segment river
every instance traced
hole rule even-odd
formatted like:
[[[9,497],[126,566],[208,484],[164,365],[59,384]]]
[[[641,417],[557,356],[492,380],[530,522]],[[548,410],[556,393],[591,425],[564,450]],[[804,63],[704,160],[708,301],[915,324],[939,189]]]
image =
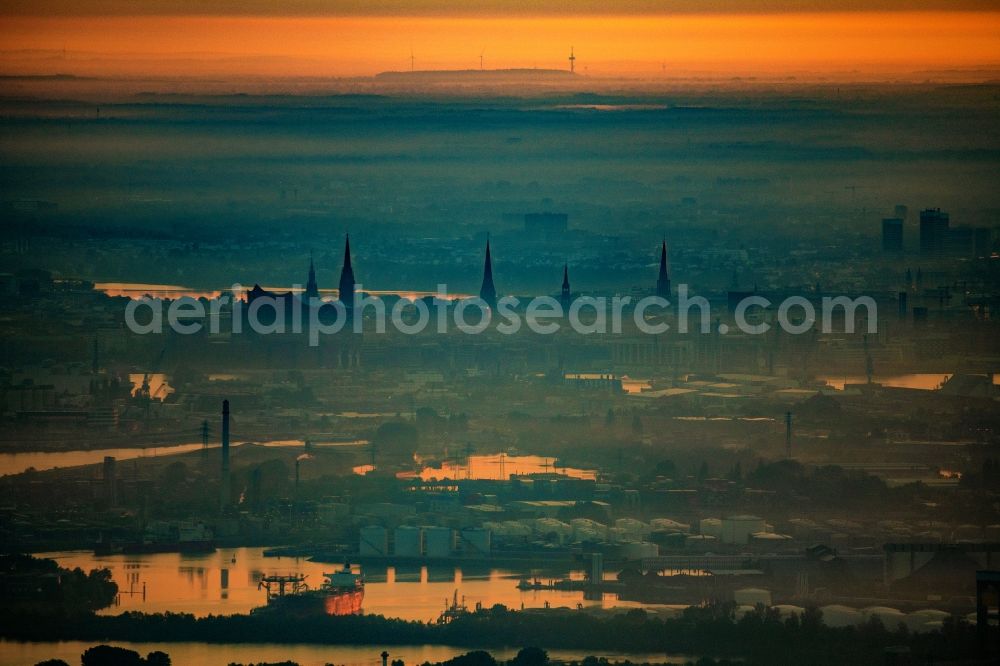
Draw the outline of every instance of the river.
[[[235,294],[244,299],[249,287],[242,285],[235,289],[236,285],[221,289],[201,289],[178,285],[116,282],[98,282],[94,284],[94,291],[101,292],[110,297],[126,297],[132,299],[139,299],[145,296],[167,300],[172,300],[184,297],[196,298],[215,299],[223,295],[230,296]],[[370,296],[396,296],[413,300],[432,296],[439,297],[437,291],[408,290],[371,290],[367,289],[363,292]],[[263,286],[264,289],[275,293],[300,292],[304,289],[299,285],[294,287],[284,286]],[[339,289],[320,289],[320,299],[331,300],[339,297]],[[470,298],[472,294],[458,293],[445,293],[442,297],[446,300]]]
[[[40,471],[101,463],[106,456],[115,457],[117,461],[182,454],[201,449],[203,443],[179,443],[160,446],[140,448],[118,448],[48,452],[0,453],[0,476],[21,473],[31,468]],[[310,444],[316,448],[338,447],[363,447],[369,443],[366,439],[340,442],[314,442]],[[272,447],[304,447],[303,440],[275,440],[253,443],[259,446]],[[210,444],[208,449],[218,449],[220,444]],[[236,447],[248,442],[237,442],[231,446]]]
[[[322,574],[333,570],[339,565],[317,563],[298,558],[263,557],[263,548],[224,548],[210,554],[182,554],[174,553],[96,556],[90,551],[44,553],[37,556],[54,559],[63,567],[88,569],[107,567],[121,590],[119,602],[102,613],[115,614],[129,610],[149,612],[185,612],[198,616],[244,613],[265,603],[264,592],[257,588],[261,577],[268,574],[306,574],[306,583],[315,586],[322,582]],[[644,605],[636,602],[618,600],[614,594],[606,594],[600,599],[586,600],[581,591],[537,590],[519,590],[516,586],[521,573],[507,569],[485,566],[474,570],[464,565],[447,567],[365,567],[363,571],[366,581],[364,611],[369,614],[423,621],[436,619],[456,592],[472,609],[478,602],[488,606],[499,603],[513,609],[552,607],[643,607],[653,612],[673,613],[680,607]],[[543,579],[561,577],[567,573],[574,578],[583,578],[583,571],[536,572]]]
[[[954,373],[914,373],[908,374],[885,376],[873,376],[873,382],[890,387],[929,390],[934,390],[940,387]],[[837,376],[821,376],[816,379],[825,383],[838,390],[843,390],[846,384],[863,384],[867,382],[867,377],[859,375],[841,375]],[[1000,374],[994,377],[994,384],[1000,383]]]

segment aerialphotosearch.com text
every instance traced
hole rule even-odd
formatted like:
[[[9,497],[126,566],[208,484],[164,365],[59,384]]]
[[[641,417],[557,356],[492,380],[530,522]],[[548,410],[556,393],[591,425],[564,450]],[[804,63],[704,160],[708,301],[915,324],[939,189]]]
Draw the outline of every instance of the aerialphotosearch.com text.
[[[630,319],[636,332],[657,336],[673,328],[678,332],[731,334],[733,326],[743,334],[762,335],[776,326],[787,334],[802,334],[812,330],[818,322],[821,333],[832,333],[835,320],[842,331],[853,334],[859,314],[868,334],[877,332],[877,303],[870,297],[826,296],[821,299],[818,312],[815,303],[804,296],[788,296],[775,303],[761,294],[748,295],[737,304],[727,322],[713,325],[712,306],[704,296],[691,296],[687,284],[678,285],[676,303],[658,296],[577,296],[565,303],[550,295],[522,298],[507,296],[497,299],[495,308],[480,298],[454,298],[441,283],[433,296],[413,299],[402,296],[395,300],[367,295],[359,284],[352,308],[342,301],[303,297],[295,292],[257,296],[250,302],[229,294],[243,294],[243,288],[236,284],[229,293],[206,301],[186,296],[168,301],[148,296],[129,301],[125,310],[125,324],[135,334],[164,333],[164,325],[177,334],[188,335],[202,332],[239,334],[248,329],[259,335],[294,333],[307,333],[310,346],[317,346],[321,337],[347,331],[385,333],[389,324],[401,334],[417,335],[428,331],[445,334],[453,329],[472,336],[491,329],[508,336],[526,329],[540,335],[555,334],[566,327],[581,335],[622,333],[624,323]],[[223,313],[229,314],[227,331],[222,330]]]

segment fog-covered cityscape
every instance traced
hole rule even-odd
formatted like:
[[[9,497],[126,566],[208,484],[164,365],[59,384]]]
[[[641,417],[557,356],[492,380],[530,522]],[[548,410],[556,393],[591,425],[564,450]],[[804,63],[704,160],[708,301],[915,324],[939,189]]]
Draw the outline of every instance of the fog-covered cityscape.
[[[997,107],[998,14],[988,6],[902,8],[891,2],[805,9],[778,4],[761,14],[739,2],[722,14],[681,3],[632,3],[613,18],[587,5],[568,15],[554,5],[527,16],[503,1],[481,12],[441,0],[416,7],[290,4],[287,13],[249,1],[239,8],[161,3],[149,14],[124,3],[9,5],[0,60],[0,331],[0,599],[0,664],[229,664],[514,666],[640,664],[988,664],[997,660],[1000,526],[1000,263]],[[575,31],[617,44],[631,60],[614,60],[581,40],[546,46],[504,38],[510,25],[533,35],[561,15]],[[406,27],[409,35],[390,64],[350,33],[388,41]],[[892,59],[863,26],[883,18],[898,27]],[[903,39],[934,23],[949,49],[922,51]],[[646,56],[677,29],[692,40],[663,62]],[[769,49],[824,28],[795,53],[767,60]],[[469,35],[493,39],[457,60]],[[327,50],[312,38],[327,29],[341,40]],[[848,34],[858,41],[850,54],[834,48]],[[137,33],[101,32],[128,23]]]

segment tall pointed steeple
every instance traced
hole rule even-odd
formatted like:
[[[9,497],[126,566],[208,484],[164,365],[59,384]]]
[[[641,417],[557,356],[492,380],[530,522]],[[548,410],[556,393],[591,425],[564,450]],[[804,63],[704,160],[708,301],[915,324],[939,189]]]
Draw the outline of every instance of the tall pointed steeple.
[[[488,304],[491,308],[495,310],[497,306],[497,299],[496,290],[493,279],[490,240],[488,235],[487,239],[483,279],[479,297]]]
[[[656,286],[656,295],[662,298],[669,299],[671,294],[671,288],[667,265],[667,252],[665,240],[662,243],[659,270]]]
[[[344,261],[339,282],[339,299],[349,311],[353,309],[355,305],[355,278],[352,266],[349,236],[348,234],[345,241],[345,248]]]
[[[315,298],[319,299],[320,294],[316,278],[312,253],[310,253],[310,262],[307,282],[304,294],[305,299]]]
[[[571,290],[568,275],[568,264],[564,264],[564,274],[561,288],[560,301],[563,308],[564,314],[568,314],[568,310],[571,303]]]

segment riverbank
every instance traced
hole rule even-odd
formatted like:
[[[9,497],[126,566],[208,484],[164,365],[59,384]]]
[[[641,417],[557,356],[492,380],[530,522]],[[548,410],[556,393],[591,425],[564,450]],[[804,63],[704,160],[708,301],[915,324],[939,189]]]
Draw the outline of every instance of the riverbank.
[[[332,663],[342,666],[370,666],[380,660],[379,654],[384,647],[365,645],[341,645],[332,647],[328,645],[259,643],[251,644],[113,641],[114,645],[135,651],[143,655],[156,651],[168,653],[173,664],[180,666],[225,666],[231,663],[275,663],[290,661],[303,666],[323,666]],[[66,641],[24,642],[0,639],[0,660],[8,666],[32,666],[46,659],[61,659],[70,664],[79,663],[80,655],[95,643],[87,641]],[[549,654],[551,661],[566,663],[579,662],[590,656],[613,663],[628,662],[633,663],[682,664],[693,660],[689,656],[630,652],[562,650],[550,650]],[[437,645],[397,645],[388,650],[391,660],[401,660],[408,666],[446,661],[469,651],[465,648]],[[507,661],[517,656],[517,648],[494,648],[489,651],[499,661]]]

